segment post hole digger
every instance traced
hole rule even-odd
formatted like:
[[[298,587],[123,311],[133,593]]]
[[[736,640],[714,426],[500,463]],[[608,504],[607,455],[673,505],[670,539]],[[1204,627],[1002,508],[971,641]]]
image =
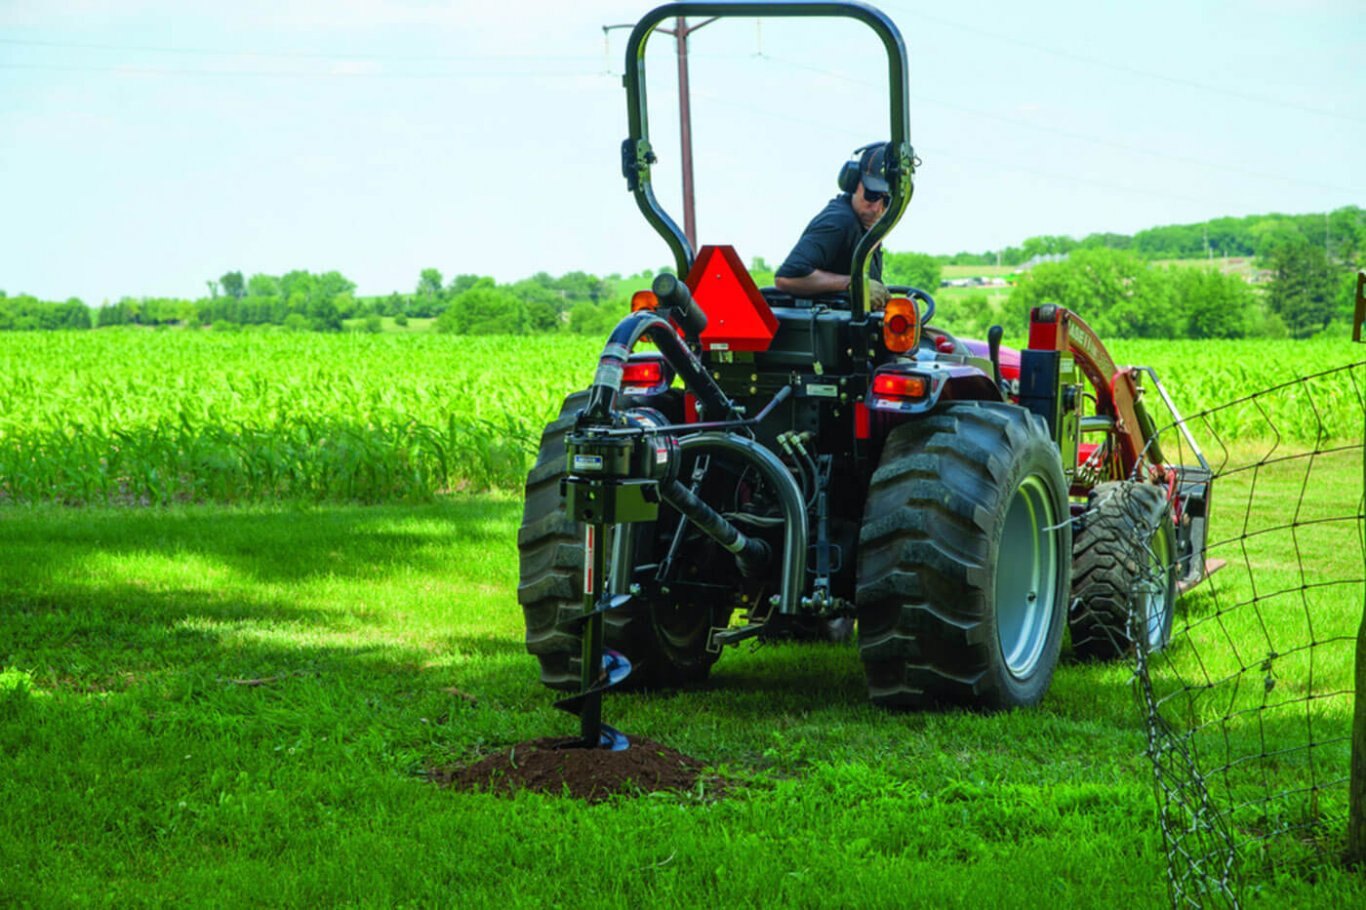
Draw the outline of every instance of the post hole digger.
[[[905,44],[892,21],[862,3],[683,2],[656,8],[635,25],[625,54],[629,133],[622,146],[623,175],[643,214],[673,252],[677,275],[660,274],[608,337],[590,388],[567,396],[558,418],[546,428],[530,475],[518,541],[526,641],[547,686],[572,693],[558,705],[579,715],[583,746],[625,749],[625,737],[601,723],[601,696],[612,687],[667,688],[703,680],[724,647],[753,637],[790,636],[838,619],[854,619],[871,701],[894,709],[957,705],[989,709],[1036,705],[1048,689],[1068,623],[1078,655],[1103,658],[1166,643],[1176,595],[1202,579],[1212,472],[1187,433],[1197,466],[1168,465],[1143,400],[1144,380],[1175,410],[1152,370],[1118,367],[1080,316],[1054,304],[1034,308],[1025,350],[1003,348],[999,326],[983,342],[961,339],[932,322],[936,306],[929,292],[901,286],[882,310],[870,311],[865,267],[873,251],[904,213],[912,192],[915,159],[908,135]],[[643,51],[657,25],[677,17],[839,16],[869,25],[888,53],[891,138],[886,156],[887,211],[857,243],[848,296],[803,299],[756,287],[732,246],[693,247],[653,196]],[[635,351],[643,338],[656,350]]]

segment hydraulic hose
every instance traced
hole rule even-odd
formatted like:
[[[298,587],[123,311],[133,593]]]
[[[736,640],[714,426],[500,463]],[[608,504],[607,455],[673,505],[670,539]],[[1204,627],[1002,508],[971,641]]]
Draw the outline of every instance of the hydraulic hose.
[[[601,355],[584,414],[589,421],[601,425],[610,425],[620,391],[624,366],[634,346],[642,336],[648,335],[685,384],[698,398],[709,416],[738,417],[733,403],[680,338],[669,322],[654,311],[640,310],[624,318],[611,333]]]
[[[749,578],[767,565],[771,554],[768,545],[760,539],[748,537],[693,492],[675,479],[660,484],[660,497],[693,524],[735,556],[738,565],[742,574]]]
[[[779,613],[796,614],[800,608],[800,598],[805,580],[808,539],[808,522],[802,495],[793,476],[773,452],[753,440],[730,433],[713,433],[709,432],[683,438],[680,442],[681,452],[685,455],[709,451],[720,452],[739,458],[754,468],[767,481],[776,495],[784,521],[784,532]]]

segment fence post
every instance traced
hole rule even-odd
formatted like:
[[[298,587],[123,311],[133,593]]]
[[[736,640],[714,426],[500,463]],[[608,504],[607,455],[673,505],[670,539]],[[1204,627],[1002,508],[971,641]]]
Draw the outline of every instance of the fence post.
[[[1357,865],[1366,863],[1366,603],[1363,603],[1363,618],[1357,634],[1355,661],[1354,709],[1350,778],[1347,859],[1350,864]],[[1361,331],[1363,321],[1366,317],[1366,272],[1359,272],[1357,278],[1353,334],[1353,341],[1362,342]],[[1363,454],[1363,477],[1366,484],[1366,451]],[[1366,449],[1366,426],[1363,430],[1363,449]]]

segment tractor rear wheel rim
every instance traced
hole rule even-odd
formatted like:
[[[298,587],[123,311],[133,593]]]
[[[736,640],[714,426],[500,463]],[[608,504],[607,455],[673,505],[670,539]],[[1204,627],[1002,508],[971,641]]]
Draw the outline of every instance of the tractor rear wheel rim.
[[[1029,677],[1037,668],[1044,653],[1053,622],[1060,562],[1055,525],[1057,521],[1050,494],[1042,478],[1032,474],[1015,491],[1007,511],[1000,542],[995,574],[996,628],[1002,656],[1009,672],[1020,680]]]
[[[1171,609],[1168,580],[1172,564],[1168,538],[1159,525],[1148,549],[1149,555],[1148,577],[1144,581],[1144,620],[1147,646],[1150,651],[1163,646],[1168,611]]]

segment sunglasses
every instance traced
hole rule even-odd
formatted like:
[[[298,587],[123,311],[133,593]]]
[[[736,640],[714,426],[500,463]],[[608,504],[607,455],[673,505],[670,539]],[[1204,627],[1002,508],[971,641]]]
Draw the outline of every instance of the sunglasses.
[[[871,191],[865,187],[862,190],[864,199],[870,204],[878,204],[888,200],[889,196],[888,193]]]

